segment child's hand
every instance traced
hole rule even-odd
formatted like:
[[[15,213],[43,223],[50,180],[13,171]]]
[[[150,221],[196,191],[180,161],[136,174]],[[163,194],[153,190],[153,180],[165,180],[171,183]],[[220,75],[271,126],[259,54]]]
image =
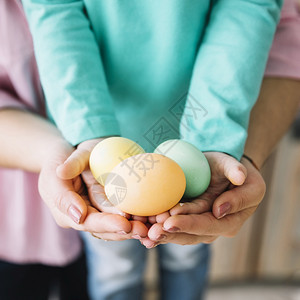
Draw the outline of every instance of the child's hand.
[[[265,184],[260,174],[251,163],[242,158],[242,165],[230,156],[221,153],[211,152],[205,154],[210,164],[212,172],[212,180],[208,190],[200,197],[190,202],[186,202],[183,206],[179,204],[170,210],[170,217],[162,223],[156,223],[149,229],[148,238],[143,240],[143,244],[147,247],[150,248],[160,243],[165,243],[170,242],[180,244],[186,244],[209,243],[215,240],[219,236],[235,236],[248,217],[253,213],[262,199],[265,191]],[[248,174],[246,179],[246,169]],[[212,213],[210,211],[212,206]]]

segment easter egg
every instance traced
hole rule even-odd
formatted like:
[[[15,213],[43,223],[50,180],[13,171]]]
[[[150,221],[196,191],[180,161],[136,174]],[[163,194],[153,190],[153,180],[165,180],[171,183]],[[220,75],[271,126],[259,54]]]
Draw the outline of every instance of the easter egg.
[[[97,144],[94,148],[91,153],[89,162],[91,171],[96,180],[102,185],[104,186],[106,177],[110,171],[122,161],[127,158],[131,156],[146,152],[138,144],[131,140],[123,137],[111,137],[103,140]]]
[[[182,169],[185,175],[186,181],[186,189],[184,195],[185,198],[191,198],[196,197],[202,194],[208,187],[210,182],[211,176],[210,168],[207,160],[203,153],[197,148],[191,144],[185,141],[181,140],[177,140],[169,140],[164,142],[157,147],[154,152],[165,155],[175,161]]]
[[[108,176],[105,183],[105,192],[108,199],[114,206],[125,212],[133,215],[146,216],[157,215],[170,209],[180,201],[184,193],[186,184],[184,173],[178,164],[169,158],[159,154],[153,153],[145,153],[130,157],[124,160],[115,167]]]

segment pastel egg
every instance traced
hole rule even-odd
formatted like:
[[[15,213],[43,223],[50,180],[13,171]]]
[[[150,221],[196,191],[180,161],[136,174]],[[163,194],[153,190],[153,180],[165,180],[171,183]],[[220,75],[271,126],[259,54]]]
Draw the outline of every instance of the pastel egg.
[[[105,139],[97,144],[94,148],[91,153],[89,162],[91,171],[96,180],[102,185],[104,186],[107,175],[111,172],[112,169],[125,159],[136,154],[145,153],[142,147],[133,141],[129,139],[122,137],[111,137]]]
[[[211,177],[211,173],[209,165],[207,160],[203,153],[197,148],[191,144],[187,142],[182,140],[175,139],[173,140],[169,140],[164,142],[157,147],[154,152],[165,155],[175,161],[182,169],[185,175],[186,179],[186,189],[184,195],[185,198],[191,198],[196,197],[200,195],[205,192],[209,185]]]
[[[184,193],[186,184],[184,173],[178,164],[169,158],[159,154],[151,153],[143,153],[127,158],[116,166],[107,177],[105,185],[105,192],[107,197],[111,203],[121,210],[132,215],[146,216],[157,215],[170,209],[180,201]]]

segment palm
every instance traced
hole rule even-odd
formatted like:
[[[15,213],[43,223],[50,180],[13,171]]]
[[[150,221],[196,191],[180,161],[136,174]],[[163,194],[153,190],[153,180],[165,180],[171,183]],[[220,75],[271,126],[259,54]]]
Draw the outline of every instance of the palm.
[[[90,170],[85,170],[81,175],[84,182],[86,186],[88,192],[89,200],[91,203],[93,207],[102,212],[116,214],[118,214],[128,218],[130,216],[127,214],[122,212],[111,204],[107,198],[104,189],[104,187],[97,182],[93,176]]]
[[[198,214],[206,212],[211,211],[214,201],[225,191],[233,187],[233,183],[236,185],[240,185],[244,183],[246,171],[245,167],[232,157],[226,154],[218,152],[206,152],[205,155],[209,163],[211,170],[211,181],[207,190],[203,194],[196,198],[188,201],[182,201],[186,202],[183,206],[179,204],[170,210],[170,215],[185,214]]]
[[[226,177],[224,173],[224,166],[221,161],[227,159],[228,155],[221,153],[212,152],[204,153],[209,163],[211,170],[211,180],[209,186],[205,192],[197,198],[192,201],[205,201],[209,211],[212,206],[213,201],[229,187],[230,181]],[[223,155],[224,159],[220,159]]]

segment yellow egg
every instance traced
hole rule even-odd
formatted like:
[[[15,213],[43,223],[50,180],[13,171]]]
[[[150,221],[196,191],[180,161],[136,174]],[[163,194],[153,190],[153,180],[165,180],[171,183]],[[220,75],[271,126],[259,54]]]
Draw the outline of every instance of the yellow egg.
[[[110,137],[98,143],[94,148],[91,153],[89,162],[91,171],[96,180],[102,185],[104,185],[107,176],[115,166],[125,159],[136,154],[145,153],[141,146],[129,139],[121,137]]]
[[[146,153],[133,156],[126,159],[115,167],[107,177],[105,185],[105,192],[110,202],[122,211],[133,215],[146,216],[156,215],[168,210],[178,203],[182,197],[184,193],[186,185],[185,177],[184,173],[178,164],[172,160],[160,154],[152,153]]]

